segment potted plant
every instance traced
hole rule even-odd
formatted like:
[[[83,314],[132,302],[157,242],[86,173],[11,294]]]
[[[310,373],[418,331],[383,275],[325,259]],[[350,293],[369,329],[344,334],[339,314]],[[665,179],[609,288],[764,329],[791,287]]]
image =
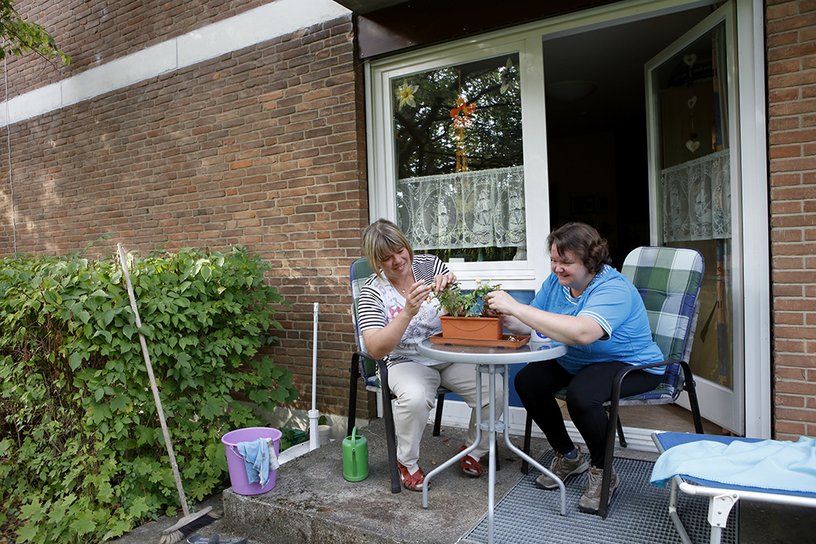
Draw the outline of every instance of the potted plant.
[[[435,295],[442,309],[446,315],[441,316],[442,338],[480,340],[502,340],[502,331],[500,318],[491,314],[488,307],[484,302],[484,296],[489,292],[500,289],[500,285],[477,281],[477,288],[468,292],[463,291],[458,283],[452,284],[442,291]]]

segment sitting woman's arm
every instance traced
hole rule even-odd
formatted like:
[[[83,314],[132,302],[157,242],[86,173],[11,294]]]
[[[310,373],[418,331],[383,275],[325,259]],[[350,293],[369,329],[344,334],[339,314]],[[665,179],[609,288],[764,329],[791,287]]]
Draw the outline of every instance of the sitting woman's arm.
[[[361,331],[366,349],[370,355],[378,359],[382,359],[391,353],[398,345],[410,322],[418,312],[422,303],[431,294],[432,286],[420,281],[413,284],[405,296],[406,302],[404,309],[383,328],[371,328]]]
[[[585,345],[590,344],[604,337],[606,333],[596,321],[588,317],[580,316],[570,316],[544,311],[525,304],[520,303],[507,293],[503,291],[494,291],[487,295],[488,304],[491,310],[505,315],[505,326],[515,332],[522,332],[522,325],[538,331],[556,341],[570,345]]]

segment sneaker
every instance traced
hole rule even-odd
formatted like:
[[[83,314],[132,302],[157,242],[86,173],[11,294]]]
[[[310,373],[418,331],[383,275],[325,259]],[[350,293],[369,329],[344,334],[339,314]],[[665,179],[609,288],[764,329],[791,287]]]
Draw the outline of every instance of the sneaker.
[[[568,459],[562,454],[557,452],[550,465],[549,470],[555,474],[560,479],[564,481],[573,476],[578,475],[584,472],[589,468],[589,464],[584,458],[579,447],[577,448],[578,454],[575,459]],[[541,474],[535,481],[535,486],[548,490],[558,488],[558,483],[553,479],[545,474]]]
[[[597,513],[599,509],[602,484],[603,472],[603,468],[590,467],[588,473],[588,480],[586,488],[578,504],[580,511],[586,513]],[[615,491],[619,485],[619,478],[613,469],[611,480],[607,505],[610,503]]]
[[[402,485],[407,489],[413,491],[421,491],[424,482],[425,476],[421,468],[418,468],[416,472],[412,474],[410,474],[407,468],[399,462],[397,462],[397,467]]]

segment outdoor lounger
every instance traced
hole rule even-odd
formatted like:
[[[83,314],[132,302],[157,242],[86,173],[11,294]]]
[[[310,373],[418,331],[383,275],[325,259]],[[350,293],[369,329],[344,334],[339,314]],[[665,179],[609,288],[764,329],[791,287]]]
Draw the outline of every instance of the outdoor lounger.
[[[653,470],[652,483],[659,485],[670,482],[669,514],[683,542],[687,544],[692,543],[677,511],[678,489],[686,494],[709,497],[708,522],[711,527],[710,544],[718,544],[732,507],[740,500],[801,506],[816,507],[816,439],[803,437],[797,442],[673,432],[659,432],[652,435],[660,455]]]

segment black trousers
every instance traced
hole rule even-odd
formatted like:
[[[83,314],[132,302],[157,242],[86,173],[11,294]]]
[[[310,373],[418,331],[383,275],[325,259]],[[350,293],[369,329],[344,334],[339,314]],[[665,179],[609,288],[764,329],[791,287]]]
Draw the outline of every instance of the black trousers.
[[[569,373],[555,361],[527,364],[516,376],[514,384],[525,408],[542,431],[553,449],[562,454],[569,453],[575,447],[567,432],[560,408],[554,395],[563,388],[567,388],[566,402],[570,417],[583,438],[589,450],[592,467],[603,467],[605,454],[605,440],[610,418],[602,404],[610,400],[613,379],[620,370],[629,365],[619,362],[599,363],[587,366],[574,375]],[[637,370],[628,374],[622,384],[621,397],[634,395],[654,389],[659,385],[662,376],[641,370]]]

